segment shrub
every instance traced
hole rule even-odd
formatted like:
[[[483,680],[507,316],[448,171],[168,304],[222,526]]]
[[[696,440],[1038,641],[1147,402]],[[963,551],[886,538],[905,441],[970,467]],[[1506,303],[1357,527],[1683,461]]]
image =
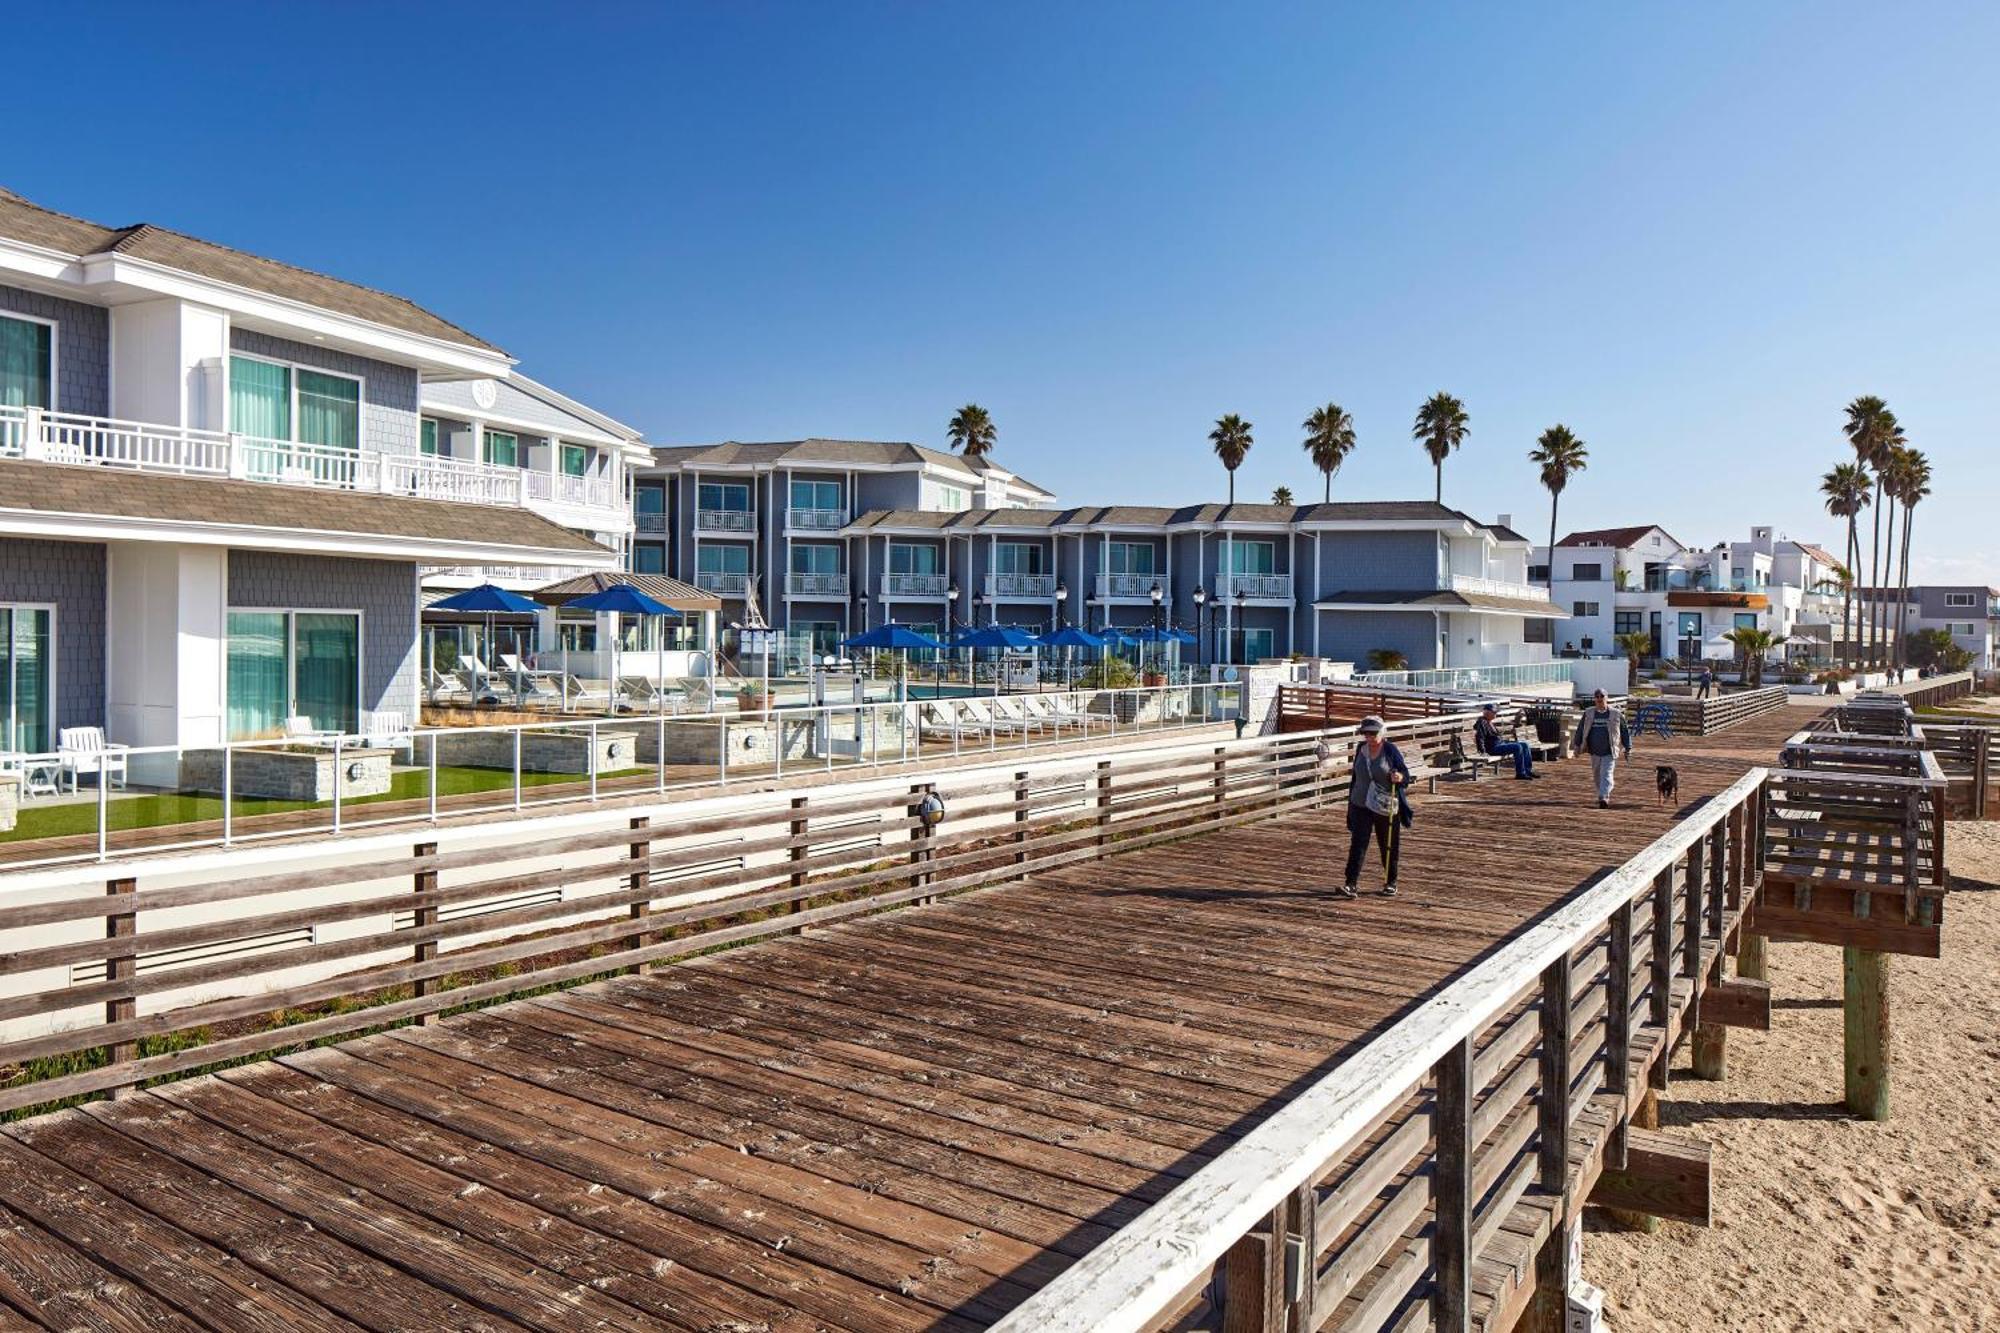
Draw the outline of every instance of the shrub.
[[[1377,671],[1396,671],[1407,670],[1409,665],[1406,655],[1399,650],[1388,648],[1377,648],[1367,652],[1367,661],[1370,669]]]

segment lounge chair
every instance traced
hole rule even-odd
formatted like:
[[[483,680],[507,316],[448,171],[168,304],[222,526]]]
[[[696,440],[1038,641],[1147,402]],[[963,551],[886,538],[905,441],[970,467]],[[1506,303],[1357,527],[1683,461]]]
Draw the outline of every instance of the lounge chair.
[[[1037,712],[1027,707],[1026,696],[996,696],[987,702],[996,722],[1013,725],[1017,730],[1028,733],[1037,733],[1053,730],[1053,726]]]
[[[1083,728],[1086,724],[1085,718],[1079,714],[1063,711],[1058,696],[1035,694],[1021,697],[1022,705],[1030,715],[1041,720],[1046,727],[1058,731],[1068,728]]]
[[[101,726],[61,727],[59,734],[59,760],[61,773],[67,775],[72,792],[79,790],[80,778],[86,774],[97,774],[100,784],[107,781],[119,789],[126,785],[128,746],[107,741]]]
[[[587,706],[599,703],[611,712],[615,693],[605,682],[588,680],[572,675],[557,673],[548,686],[554,697],[563,701],[569,706]]]
[[[689,697],[679,690],[669,689],[649,677],[637,676],[619,677],[618,688],[625,699],[641,712],[682,713],[689,710]]]
[[[455,675],[448,674],[432,669],[427,672],[426,693],[429,702],[436,704],[448,702],[460,702],[470,699],[470,688]]]
[[[966,714],[996,733],[1004,733],[1014,735],[1023,734],[1032,729],[1039,729],[1039,725],[1030,723],[1022,718],[1011,715],[1003,709],[999,697],[979,697],[960,700],[961,706]]]
[[[984,738],[989,728],[962,716],[956,701],[932,700],[917,702],[919,733],[940,733],[950,735],[955,741],[967,738]]]
[[[292,743],[325,746],[330,745],[344,734],[336,729],[317,728],[309,716],[295,715],[285,718],[283,733],[284,740]]]

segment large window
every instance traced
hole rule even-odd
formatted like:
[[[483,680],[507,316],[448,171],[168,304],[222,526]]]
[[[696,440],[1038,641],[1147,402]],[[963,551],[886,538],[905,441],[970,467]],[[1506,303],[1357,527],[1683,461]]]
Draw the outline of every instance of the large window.
[[[939,572],[939,551],[935,546],[891,543],[888,553],[888,572],[895,574],[934,575]]]
[[[232,741],[280,736],[289,717],[306,716],[317,730],[353,732],[359,728],[361,618],[359,613],[331,611],[233,610],[229,612],[226,664],[228,726]]]
[[[1977,595],[1972,593],[1945,593],[1944,598],[1945,606],[1955,608],[1969,608],[1977,605]]]
[[[634,490],[634,505],[635,515],[655,515],[664,513],[665,488],[657,484],[638,484]]]
[[[1232,540],[1227,544],[1229,551],[1229,573],[1241,575],[1269,575],[1275,573],[1275,544],[1269,541],[1250,541]]]
[[[1961,637],[1971,637],[1977,633],[1977,626],[1971,622],[1946,622],[1943,627],[1949,635]]]
[[[1035,576],[1042,574],[1044,550],[1040,545],[1025,543],[999,543],[995,552],[996,573]]]
[[[750,486],[740,483],[723,483],[703,482],[697,486],[697,506],[699,510],[734,512],[750,512]]]
[[[1156,551],[1151,542],[1122,542],[1114,541],[1107,544],[1108,574],[1150,576],[1156,573],[1155,563]]]
[[[1596,617],[1600,612],[1600,603],[1593,601],[1578,601],[1573,603],[1572,610],[1573,616],[1581,618]]]
[[[504,467],[518,467],[520,462],[520,449],[519,438],[515,433],[489,430],[484,433],[484,461],[489,464]]]
[[[586,446],[573,444],[561,445],[560,461],[561,469],[564,475],[575,477],[582,477],[588,474],[590,451]]]
[[[789,568],[791,573],[814,574],[836,574],[840,572],[840,546],[832,544],[820,544],[792,543],[789,548]]]
[[[929,508],[950,512],[964,511],[970,508],[969,492],[964,487],[940,484],[933,487],[934,502]]]
[[[632,549],[632,570],[636,573],[661,574],[665,573],[665,549],[662,544],[642,542],[634,545]]]
[[[0,606],[0,749],[32,753],[46,752],[52,748],[53,718],[53,606]]]
[[[1576,563],[1572,565],[1571,576],[1572,581],[1583,582],[1601,581],[1603,577],[1603,566],[1600,561],[1590,563]]]
[[[1614,632],[1620,635],[1639,633],[1643,632],[1643,612],[1636,610],[1621,610],[1614,613]]]
[[[1735,629],[1757,629],[1757,615],[1753,612],[1735,613],[1733,620]]]
[[[697,555],[697,568],[699,572],[715,574],[724,573],[745,574],[749,572],[750,548],[744,545],[711,543],[700,545]]]
[[[230,359],[230,429],[245,436],[353,450],[359,449],[361,381],[356,378],[234,354]]]
[[[790,483],[790,508],[796,510],[813,510],[838,511],[841,507],[841,487],[837,481],[795,480]]]
[[[52,390],[54,382],[54,327],[47,322],[0,316],[0,406],[53,408]]]
[[[426,455],[436,455],[439,451],[439,423],[434,418],[420,418],[420,452]]]

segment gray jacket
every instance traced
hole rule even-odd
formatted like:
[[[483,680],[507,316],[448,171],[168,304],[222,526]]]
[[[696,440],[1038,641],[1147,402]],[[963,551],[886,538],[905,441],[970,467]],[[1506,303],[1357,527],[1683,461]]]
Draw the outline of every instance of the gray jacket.
[[[1573,741],[1573,749],[1580,754],[1610,755],[1620,750],[1629,756],[1631,746],[1631,735],[1622,711],[1614,707],[1607,708],[1601,718],[1595,707],[1585,709]]]

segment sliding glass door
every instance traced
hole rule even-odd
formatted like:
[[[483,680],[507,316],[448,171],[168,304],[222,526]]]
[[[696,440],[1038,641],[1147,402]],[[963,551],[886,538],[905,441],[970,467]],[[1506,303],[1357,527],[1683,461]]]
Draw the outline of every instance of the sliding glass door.
[[[13,606],[0,608],[0,749],[29,753],[46,752],[53,748],[53,608]]]
[[[53,327],[38,321],[0,317],[0,407],[52,407]]]
[[[230,740],[250,740],[282,736],[287,717],[306,716],[314,729],[352,733],[359,729],[360,618],[356,613],[243,610],[228,613],[227,706]]]

